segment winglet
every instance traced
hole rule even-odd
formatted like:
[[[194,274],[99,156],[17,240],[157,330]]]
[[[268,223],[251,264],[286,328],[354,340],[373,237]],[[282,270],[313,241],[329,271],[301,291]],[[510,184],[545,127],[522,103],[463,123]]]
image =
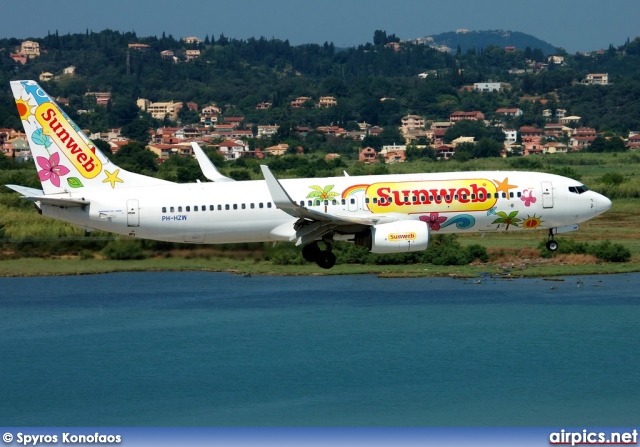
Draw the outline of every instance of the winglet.
[[[277,179],[266,165],[260,165],[264,177],[275,205],[279,209],[294,217],[301,217],[300,208],[298,205],[296,205]]]
[[[195,154],[200,167],[203,174],[206,178],[214,182],[232,182],[236,180],[225,176],[221,174],[206,155],[200,146],[196,142],[192,142],[192,147]]]

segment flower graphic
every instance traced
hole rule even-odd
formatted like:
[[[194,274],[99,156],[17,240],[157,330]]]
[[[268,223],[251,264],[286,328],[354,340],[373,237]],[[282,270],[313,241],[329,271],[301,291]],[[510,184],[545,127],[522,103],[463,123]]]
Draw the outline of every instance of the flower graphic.
[[[37,158],[37,164],[43,169],[38,172],[39,179],[43,182],[49,179],[53,185],[60,188],[60,176],[63,176],[69,173],[70,171],[67,167],[59,165],[60,158],[58,152],[54,152],[49,159],[39,156]]]
[[[315,191],[308,193],[307,198],[317,198],[321,200],[328,200],[332,199],[338,195],[338,193],[331,191],[335,185],[329,185],[323,188],[314,185],[309,187]]]
[[[420,216],[419,220],[426,222],[429,226],[431,230],[435,231],[439,231],[441,228],[441,224],[445,222],[448,219],[445,217],[440,217],[438,213],[430,213],[430,216]]]
[[[524,190],[522,194],[521,199],[524,203],[526,207],[530,207],[532,203],[536,203],[537,199],[532,195],[533,191]],[[528,196],[525,194],[529,193],[529,195]]]

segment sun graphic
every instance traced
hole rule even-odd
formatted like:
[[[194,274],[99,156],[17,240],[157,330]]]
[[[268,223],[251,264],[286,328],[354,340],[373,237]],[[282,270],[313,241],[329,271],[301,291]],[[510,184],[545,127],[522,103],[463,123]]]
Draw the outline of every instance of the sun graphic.
[[[543,222],[540,218],[535,216],[528,216],[524,221],[522,224],[522,228],[527,229],[535,229],[539,227]]]
[[[32,109],[33,107],[28,104],[28,102],[21,99],[16,99],[16,103],[20,117],[23,120],[27,120],[29,115],[31,115]]]

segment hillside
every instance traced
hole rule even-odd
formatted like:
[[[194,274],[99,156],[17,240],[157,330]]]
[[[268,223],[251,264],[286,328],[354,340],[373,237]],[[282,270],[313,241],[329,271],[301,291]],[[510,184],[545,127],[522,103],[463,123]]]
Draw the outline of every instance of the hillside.
[[[531,35],[516,31],[502,30],[489,30],[487,31],[475,31],[459,32],[453,31],[429,36],[435,45],[449,47],[452,51],[456,51],[459,44],[462,52],[465,52],[470,49],[476,49],[485,48],[491,45],[501,47],[512,46],[522,51],[528,47],[532,49],[539,48],[546,55],[555,54],[556,47]]]

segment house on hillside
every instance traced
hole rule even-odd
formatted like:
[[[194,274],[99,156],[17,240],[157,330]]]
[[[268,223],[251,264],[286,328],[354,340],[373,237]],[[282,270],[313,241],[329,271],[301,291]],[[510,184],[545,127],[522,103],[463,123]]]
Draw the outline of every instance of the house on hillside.
[[[374,148],[368,147],[367,147],[360,150],[359,153],[358,161],[363,162],[366,164],[376,163],[379,162],[378,155]]]
[[[593,85],[608,85],[609,81],[608,80],[608,73],[595,73],[591,74],[587,74],[585,79],[583,81],[584,84]]]
[[[455,111],[450,116],[450,121],[455,122],[467,120],[472,121],[484,120],[486,118],[482,112],[478,111],[465,112],[461,111]]]
[[[241,158],[244,153],[248,150],[244,143],[239,140],[226,140],[218,145],[218,152],[224,156],[226,160],[235,160]]]
[[[503,115],[509,118],[514,118],[522,115],[523,113],[522,109],[516,108],[500,108],[495,111],[496,115]]]

